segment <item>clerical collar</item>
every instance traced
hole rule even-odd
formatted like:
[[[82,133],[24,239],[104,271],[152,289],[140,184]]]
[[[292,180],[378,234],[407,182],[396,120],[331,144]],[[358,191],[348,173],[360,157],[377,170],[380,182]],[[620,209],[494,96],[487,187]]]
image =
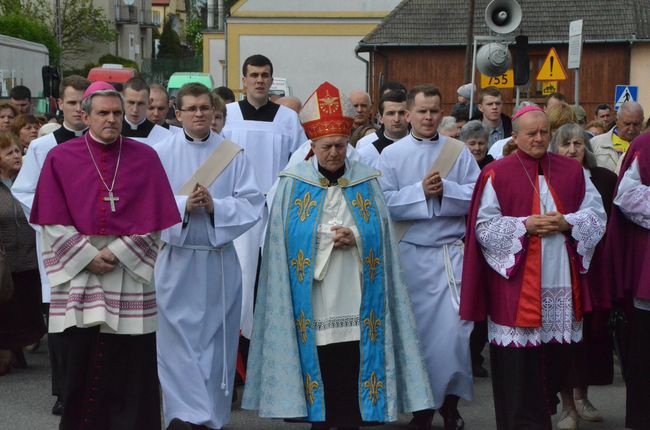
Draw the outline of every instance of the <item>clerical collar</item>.
[[[58,145],[72,139],[79,137],[85,133],[88,129],[83,130],[79,132],[74,131],[67,128],[64,123],[64,125],[53,132],[52,135]]]
[[[114,141],[110,142],[106,142],[99,139],[93,135],[92,131],[88,130],[88,135],[90,136],[91,140],[89,141],[94,142],[95,142],[100,145],[106,147],[110,146],[119,140],[119,135]]]
[[[151,132],[155,125],[154,123],[145,118],[142,122],[133,128],[134,126],[125,119],[123,122],[122,133],[121,133],[124,137],[139,138],[147,138]]]
[[[67,126],[65,120],[64,121],[62,125],[62,128],[66,129],[69,132],[73,134],[74,134],[75,137],[79,137],[83,135],[88,129],[88,127],[85,128],[81,130],[74,130]]]
[[[430,138],[417,137],[413,131],[411,131],[411,135],[415,140],[419,141],[423,141],[427,142],[428,141],[435,141],[439,140],[439,135],[437,131],[434,136]]]
[[[394,139],[388,136],[385,132],[384,130],[383,136],[384,138],[393,142],[395,142],[401,139],[401,138]],[[378,135],[378,137],[382,137],[380,136]]]
[[[338,180],[344,175],[345,171],[345,164],[339,169],[333,172],[329,171],[324,168],[318,163],[318,170],[329,182],[329,186],[334,186],[338,185]]]
[[[147,119],[146,117],[141,121],[137,124],[132,124],[125,116],[124,119],[125,123],[127,123],[131,130],[137,130],[140,126],[142,124],[146,121],[147,121]]]
[[[258,108],[256,108],[247,100],[245,99],[238,102],[242,115],[244,120],[258,121],[269,122],[273,122],[280,107],[281,106],[269,100],[265,104]]]
[[[384,149],[394,143],[396,141],[389,137],[384,133],[383,133],[379,135],[377,139],[373,142],[372,143],[379,154],[381,154]]]
[[[204,138],[198,139],[192,138],[183,128],[183,132],[186,140],[190,142],[204,142],[208,140],[210,136],[211,133],[209,131],[208,133]]]

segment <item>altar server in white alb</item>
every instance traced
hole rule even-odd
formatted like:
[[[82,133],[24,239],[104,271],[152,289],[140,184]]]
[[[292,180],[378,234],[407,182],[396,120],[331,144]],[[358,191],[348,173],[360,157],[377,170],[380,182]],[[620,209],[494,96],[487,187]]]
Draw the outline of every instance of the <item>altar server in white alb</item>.
[[[462,142],[438,134],[437,128],[442,118],[441,97],[439,90],[431,85],[421,85],[413,88],[407,95],[407,119],[411,125],[411,133],[382,151],[377,165],[383,173],[380,181],[392,219],[399,222],[395,230],[405,232],[399,244],[401,260],[432,388],[435,406],[444,418],[446,429],[460,429],[464,425],[457,409],[458,398],[472,399],[472,378],[469,345],[469,339],[473,324],[460,320],[458,312],[465,229],[465,222],[475,182],[480,171],[473,157]],[[434,410],[414,413],[419,428],[429,428]]]
[[[241,305],[241,272],[233,240],[259,222],[265,198],[258,188],[252,168],[241,148],[211,131],[210,126],[215,112],[209,88],[193,82],[182,87],[177,95],[177,119],[183,123],[183,131],[155,146],[170,181],[183,222],[162,232],[164,244],[155,268],[156,289],[159,311],[157,339],[159,376],[163,395],[164,420],[169,429],[222,428],[229,420],[239,333]]]
[[[154,146],[171,135],[171,132],[161,126],[150,121],[147,117],[148,110],[150,103],[150,87],[142,78],[132,78],[124,84],[123,95],[125,107],[125,114],[122,129],[122,135],[146,144],[150,146]]]
[[[251,163],[261,191],[266,194],[274,183],[280,171],[284,169],[292,153],[307,140],[297,115],[293,110],[275,103],[269,99],[269,90],[273,82],[273,65],[267,57],[257,54],[249,57],[244,61],[242,82],[246,92],[246,99],[236,102],[227,104],[227,117],[223,132],[224,136],[242,147]],[[246,338],[250,338],[252,327],[253,299],[255,279],[263,233],[268,215],[265,209],[262,221],[235,242],[242,269],[243,300],[242,311],[242,333]]]

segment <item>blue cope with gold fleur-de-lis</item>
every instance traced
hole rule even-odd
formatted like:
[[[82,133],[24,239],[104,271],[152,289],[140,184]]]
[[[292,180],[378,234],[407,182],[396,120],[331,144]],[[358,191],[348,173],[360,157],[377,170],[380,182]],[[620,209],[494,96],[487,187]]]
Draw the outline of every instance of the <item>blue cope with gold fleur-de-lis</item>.
[[[373,189],[367,181],[340,181],[347,206],[354,218],[361,242],[363,274],[360,316],[360,343],[359,408],[364,421],[384,422],[387,418],[384,336],[385,295],[382,232],[382,220],[374,203]],[[317,229],[322,215],[322,207],[327,191],[322,184],[304,181],[295,177],[286,220],[286,238],[294,318],[308,414],[307,419],[312,422],[325,421],[326,415],[323,385],[312,323],[313,315],[311,298],[316,252]]]

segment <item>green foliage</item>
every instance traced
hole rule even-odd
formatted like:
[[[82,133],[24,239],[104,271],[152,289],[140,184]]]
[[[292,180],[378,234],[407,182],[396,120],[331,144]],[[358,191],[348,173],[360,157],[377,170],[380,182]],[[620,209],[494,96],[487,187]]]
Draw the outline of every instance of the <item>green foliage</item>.
[[[165,19],[162,33],[160,37],[160,43],[158,55],[158,58],[180,58],[182,53],[179,35],[172,28],[171,20]]]
[[[186,21],[184,30],[186,38],[187,44],[198,54],[202,53],[203,45],[203,24],[200,17],[193,14]]]
[[[120,64],[126,67],[130,67],[139,70],[138,64],[134,61],[121,57],[111,54],[106,54],[100,57],[98,61],[100,65],[108,63],[113,64]]]
[[[51,61],[57,64],[61,57],[63,61],[75,59],[96,49],[96,45],[115,41],[116,33],[112,24],[107,18],[102,8],[94,6],[92,0],[60,0],[61,29],[61,47],[56,49],[56,54],[53,58],[51,50]],[[0,16],[19,16],[30,23],[43,26],[45,32],[54,35],[56,31],[56,14],[54,3],[47,0],[0,0]],[[56,45],[56,36],[54,38]]]
[[[61,24],[62,33],[61,38],[64,59],[71,59],[95,50],[97,44],[104,44],[115,40],[117,35],[112,24],[105,15],[103,9],[94,6],[92,0],[61,0],[60,6],[62,19]],[[52,15],[50,24],[54,25],[54,18]]]
[[[63,75],[64,77],[72,75],[77,75],[85,77],[87,76],[90,70],[94,67],[98,67],[99,65],[100,64],[91,63],[87,63],[81,68],[77,68],[67,69],[63,70]]]
[[[44,24],[21,14],[11,13],[0,16],[0,34],[18,38],[45,45],[49,49],[50,64],[58,64],[61,54],[60,48],[52,31]]]

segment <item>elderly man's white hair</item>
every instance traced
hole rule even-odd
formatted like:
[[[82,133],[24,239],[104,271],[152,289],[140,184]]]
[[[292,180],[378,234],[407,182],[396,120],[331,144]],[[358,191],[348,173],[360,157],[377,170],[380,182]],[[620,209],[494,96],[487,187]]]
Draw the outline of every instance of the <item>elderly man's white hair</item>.
[[[644,110],[641,104],[637,102],[633,101],[629,101],[624,103],[619,107],[619,114],[623,112],[634,114],[639,113],[643,118],[644,116]]]

